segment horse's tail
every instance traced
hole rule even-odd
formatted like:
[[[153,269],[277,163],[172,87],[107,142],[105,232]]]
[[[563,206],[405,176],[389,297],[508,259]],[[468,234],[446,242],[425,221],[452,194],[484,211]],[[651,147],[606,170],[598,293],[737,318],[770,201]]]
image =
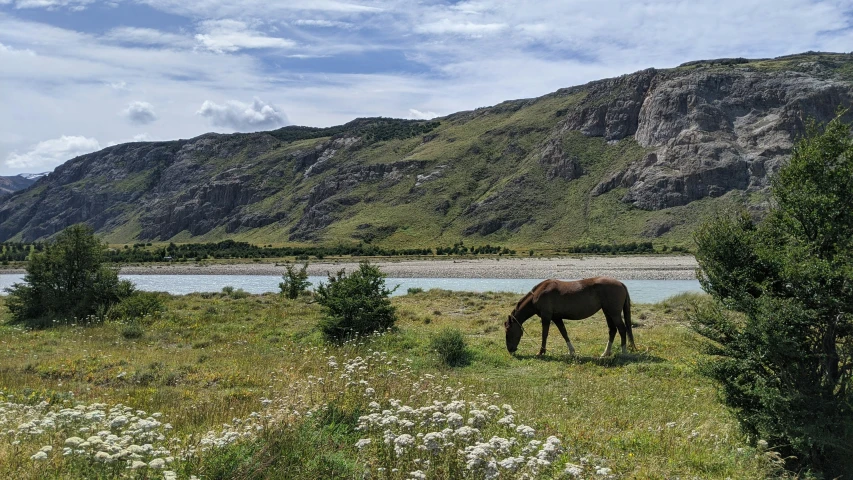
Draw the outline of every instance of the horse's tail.
[[[623,306],[623,313],[624,321],[626,328],[627,335],[630,342],[630,346],[635,349],[635,345],[632,331],[631,310],[631,305],[630,296],[628,292],[627,287],[625,287],[626,291],[626,297],[625,302]]]

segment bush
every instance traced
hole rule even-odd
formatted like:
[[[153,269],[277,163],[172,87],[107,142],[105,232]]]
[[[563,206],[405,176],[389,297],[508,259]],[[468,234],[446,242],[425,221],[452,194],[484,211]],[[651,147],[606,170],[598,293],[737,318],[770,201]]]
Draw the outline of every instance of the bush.
[[[470,362],[470,353],[468,349],[463,335],[459,330],[452,328],[446,328],[433,337],[431,341],[431,349],[436,352],[443,363],[452,367],[468,365]]]
[[[733,218],[719,217],[702,225],[695,235],[701,284],[716,302],[696,310],[693,320],[696,330],[708,339],[707,350],[713,357],[701,366],[704,373],[721,383],[725,403],[733,408],[742,425],[753,440],[764,439],[786,459],[789,467],[832,478],[853,476],[853,389],[850,384],[853,373],[853,218],[853,142],[849,127],[837,117],[822,130],[811,124],[808,137],[796,145],[789,164],[781,168],[772,185],[773,205],[766,218],[756,223],[745,213]]]
[[[161,294],[154,292],[150,292],[134,291],[134,293],[111,307],[108,314],[109,319],[115,321],[120,321],[141,320],[150,319],[157,316],[165,310],[165,306],[161,299]]]
[[[137,339],[142,337],[144,333],[144,329],[141,323],[138,319],[133,319],[124,324],[121,330],[122,336],[127,339]]]
[[[385,276],[378,268],[365,261],[359,264],[359,269],[347,276],[343,269],[334,276],[328,276],[328,284],[321,283],[316,289],[316,297],[323,310],[323,317],[319,325],[324,337],[329,341],[339,343],[356,336],[385,330],[393,326],[396,320],[396,312],[388,297],[396,288],[389,290],[385,285]]]
[[[79,224],[69,227],[58,234],[54,242],[46,244],[41,252],[32,252],[23,283],[17,283],[5,290],[9,295],[6,303],[12,315],[12,322],[20,323],[32,328],[44,328],[55,324],[74,323],[84,323],[102,320],[109,307],[130,295],[135,290],[131,282],[119,280],[117,268],[104,266],[106,247],[94,234],[92,228]]]
[[[288,298],[295,299],[309,288],[311,284],[308,280],[307,268],[309,263],[305,262],[301,268],[297,271],[296,266],[287,261],[284,266],[285,272],[282,277],[283,281],[279,285],[282,294]]]
[[[411,287],[407,289],[407,293],[408,295],[412,295],[419,294],[424,292],[424,289],[419,287]]]

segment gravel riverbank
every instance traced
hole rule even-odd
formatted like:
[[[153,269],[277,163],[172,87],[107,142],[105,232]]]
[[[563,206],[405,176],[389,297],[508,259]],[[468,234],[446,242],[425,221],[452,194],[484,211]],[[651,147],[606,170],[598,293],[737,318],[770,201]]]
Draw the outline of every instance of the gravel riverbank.
[[[573,279],[601,276],[608,276],[625,280],[688,280],[695,279],[696,260],[691,256],[597,256],[546,258],[464,259],[430,260],[389,260],[373,261],[387,276],[395,278],[525,278],[544,279],[548,278]],[[220,275],[281,275],[284,270],[281,264],[267,263],[200,264],[190,264],[130,266],[122,267],[121,274]],[[325,275],[343,269],[350,271],[358,267],[358,261],[320,262],[309,262],[308,275]]]

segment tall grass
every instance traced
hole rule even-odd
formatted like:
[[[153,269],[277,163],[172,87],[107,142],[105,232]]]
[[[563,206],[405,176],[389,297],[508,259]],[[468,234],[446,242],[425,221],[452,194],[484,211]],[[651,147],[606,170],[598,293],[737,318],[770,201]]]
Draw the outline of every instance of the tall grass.
[[[692,332],[680,325],[680,306],[635,305],[636,339],[643,354],[597,359],[608,332],[603,317],[566,325],[579,356],[553,354],[541,360],[532,355],[538,347],[538,322],[528,322],[517,358],[506,353],[500,321],[516,302],[516,295],[451,293],[434,290],[392,299],[400,314],[397,331],[334,346],[324,344],[316,325],[320,317],[318,305],[268,294],[240,298],[193,295],[165,298],[166,311],[153,320],[140,339],[125,339],[120,324],[38,331],[0,325],[0,478],[358,478],[486,478],[498,471],[503,479],[535,474],[541,478],[692,478],[762,478],[776,475],[772,454],[748,446],[738,433],[732,416],[718,403],[714,387],[694,371],[698,354]],[[449,370],[436,360],[429,338],[448,326],[459,329],[470,349],[470,365]],[[99,412],[90,419],[72,417],[69,411]]]

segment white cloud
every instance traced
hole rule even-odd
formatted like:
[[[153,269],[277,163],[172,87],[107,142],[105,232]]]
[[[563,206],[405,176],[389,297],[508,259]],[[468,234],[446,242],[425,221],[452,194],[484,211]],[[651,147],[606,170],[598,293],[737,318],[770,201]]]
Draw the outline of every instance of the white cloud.
[[[148,28],[124,27],[119,27],[110,30],[102,37],[106,40],[114,42],[126,43],[151,46],[159,46],[175,48],[183,48],[192,47],[194,43],[191,37],[181,35]]]
[[[147,102],[135,101],[127,105],[129,106],[120,113],[133,124],[136,125],[142,125],[151,123],[157,120],[157,116],[153,109],[153,105]]]
[[[411,118],[418,119],[423,119],[425,120],[434,118],[440,116],[436,113],[431,111],[420,111],[416,109],[409,109],[409,113]]]
[[[276,37],[271,37],[250,28],[245,22],[233,20],[213,20],[203,22],[200,26],[201,33],[195,35],[196,40],[205,48],[216,53],[223,53],[234,52],[244,49],[277,48],[293,48],[296,44],[292,40]]]
[[[14,2],[16,7],[20,9],[41,8],[51,10],[66,7],[74,11],[80,11],[85,9],[90,4],[94,2],[94,0],[18,0]]]
[[[442,19],[438,21],[418,26],[415,31],[422,33],[437,34],[457,34],[471,36],[479,36],[493,34],[497,33],[507,28],[507,25],[503,23],[475,23],[466,21],[462,22],[458,22],[448,19]]]
[[[0,43],[0,55],[4,54],[11,55],[24,55],[35,56],[35,52],[31,50],[27,49],[22,50],[11,47]]]
[[[97,139],[80,136],[69,136],[63,135],[59,138],[39,142],[27,152],[20,154],[14,152],[9,155],[5,162],[8,167],[14,169],[36,169],[40,171],[53,168],[74,157],[102,149]]]
[[[226,127],[234,130],[247,132],[272,129],[288,124],[287,116],[275,106],[265,103],[256,97],[250,105],[237,101],[229,101],[222,105],[206,100],[196,114],[208,119],[211,124],[215,126]]]
[[[326,20],[304,19],[293,22],[294,25],[301,26],[315,27],[328,28],[338,28],[349,29],[356,28],[354,24],[347,22]]]

